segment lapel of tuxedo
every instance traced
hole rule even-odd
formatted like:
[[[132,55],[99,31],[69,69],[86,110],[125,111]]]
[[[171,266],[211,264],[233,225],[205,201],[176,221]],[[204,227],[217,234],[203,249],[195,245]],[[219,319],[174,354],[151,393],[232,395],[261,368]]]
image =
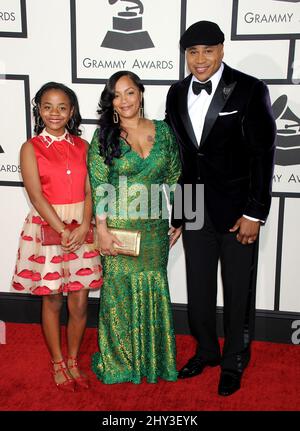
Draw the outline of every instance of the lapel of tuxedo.
[[[224,68],[223,73],[216,90],[206,115],[202,134],[200,143],[200,147],[204,144],[210,132],[225,104],[226,104],[234,89],[236,84],[232,76],[232,69],[225,64],[224,63]]]
[[[181,86],[179,91],[179,95],[178,99],[179,103],[179,112],[182,122],[187,133],[191,141],[198,150],[198,144],[194,131],[190,118],[188,111],[188,94],[189,86],[193,75],[189,75],[183,82],[182,80]]]

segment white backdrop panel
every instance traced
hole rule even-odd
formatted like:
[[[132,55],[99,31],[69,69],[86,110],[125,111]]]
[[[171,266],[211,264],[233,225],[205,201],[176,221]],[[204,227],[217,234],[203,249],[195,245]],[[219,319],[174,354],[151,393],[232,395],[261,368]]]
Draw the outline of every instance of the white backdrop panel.
[[[277,198],[273,198],[270,213],[266,225],[261,229],[260,233],[259,256],[257,276],[256,305],[257,309],[274,310],[275,280],[276,263],[277,241],[278,209],[279,199]],[[217,306],[223,306],[223,288],[221,276],[221,266],[219,263],[218,274],[218,283]]]
[[[101,84],[88,85],[76,84],[72,83],[72,89],[76,92],[79,102],[80,110],[82,118],[87,119],[98,119],[98,115],[97,113],[100,96],[105,86]]]
[[[20,33],[22,29],[21,14],[21,7],[20,0],[1,0],[0,19],[0,32],[9,32]]]
[[[170,291],[171,297],[171,301],[175,303],[180,303],[184,304],[187,303],[186,275],[185,268],[185,262],[181,237],[171,250],[169,259],[168,270]]]
[[[252,74],[262,79],[281,78],[285,78],[286,74],[289,42],[282,40],[275,40],[241,41],[231,40],[232,10],[232,1],[226,0],[212,0],[205,2],[199,2],[199,0],[187,0],[187,27],[198,20],[209,20],[218,23],[225,35],[224,61],[228,63],[231,67],[237,68],[248,74]],[[251,6],[251,2],[247,0],[248,6]]]
[[[266,36],[266,38],[271,35],[293,35],[299,32],[299,25],[300,11],[298,6],[295,2],[295,0],[277,1],[279,0],[240,0],[237,2],[237,34],[244,35],[259,35]]]
[[[141,25],[138,24],[135,32],[120,31],[119,24],[129,21],[119,15],[129,13],[133,14],[138,12],[126,12],[125,6],[118,2],[111,6],[107,1],[90,0],[75,2],[76,26],[76,53],[77,79],[106,79],[113,73],[121,69],[129,69],[141,76],[142,79],[159,80],[177,80],[179,76],[179,53],[177,44],[180,34],[180,8],[181,0],[165,0],[159,3],[159,8],[153,7],[153,0],[143,0],[144,13],[133,18],[140,21]],[[137,39],[141,42],[139,51],[129,49],[129,45],[136,45]]]
[[[8,292],[10,288],[12,276],[14,271],[17,254],[19,238],[25,218],[29,210],[28,200],[23,188],[17,187],[1,187],[0,191],[1,195],[0,229],[1,245],[1,257],[0,280],[0,292]]]
[[[94,132],[97,127],[96,125],[92,124],[82,124],[80,127],[80,128],[82,131],[82,138],[86,139],[89,143],[90,143],[93,136]]]
[[[19,149],[22,143],[26,141],[26,114],[25,105],[24,82],[23,80],[6,80],[0,79],[0,116],[1,120],[0,135],[1,156],[0,159],[0,181],[22,181],[19,169]]]
[[[275,103],[279,97],[282,101],[281,114],[276,120],[277,130],[277,152],[284,153],[293,151],[293,155],[291,157],[291,164],[285,165],[276,164],[274,171],[273,184],[273,192],[283,192],[287,193],[292,192],[300,193],[300,133],[299,128],[297,131],[297,114],[299,117],[300,111],[300,86],[290,85],[269,85],[272,102]],[[286,127],[290,127],[292,134],[285,134],[290,130]],[[287,146],[288,141],[292,141],[291,146]],[[294,143],[297,138],[298,142]]]
[[[298,40],[296,41],[295,52],[295,58],[293,70],[293,76],[294,84],[300,84],[300,41]]]
[[[281,279],[280,310],[300,312],[300,296],[299,292],[300,276],[299,253],[300,255],[300,232],[299,228],[300,210],[300,199],[290,198],[292,199],[286,199],[285,208],[284,227],[282,268]]]
[[[277,243],[277,234],[279,202],[279,198],[273,198],[270,213],[266,225],[261,228],[260,233],[259,259],[258,264],[256,299],[256,308],[259,309],[274,310],[275,281],[276,269]]]

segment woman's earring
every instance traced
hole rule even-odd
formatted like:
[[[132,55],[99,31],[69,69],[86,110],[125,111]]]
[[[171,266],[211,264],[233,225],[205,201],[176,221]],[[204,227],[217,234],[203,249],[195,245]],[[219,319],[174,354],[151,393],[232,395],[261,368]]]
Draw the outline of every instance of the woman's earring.
[[[119,117],[118,114],[116,110],[114,110],[113,115],[113,121],[116,125],[119,121]]]
[[[140,106],[139,111],[139,116],[140,118],[144,118],[144,110],[142,106]]]
[[[71,130],[74,128],[75,122],[73,117],[71,117],[68,122],[67,125],[68,129]]]
[[[36,123],[39,128],[44,128],[45,126],[45,125],[40,115],[38,115]]]

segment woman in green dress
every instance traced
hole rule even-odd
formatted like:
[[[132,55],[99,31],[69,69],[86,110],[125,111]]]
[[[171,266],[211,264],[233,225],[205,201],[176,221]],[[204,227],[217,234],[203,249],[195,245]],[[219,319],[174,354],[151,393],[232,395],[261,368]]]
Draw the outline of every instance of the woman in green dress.
[[[143,97],[144,87],[137,75],[127,71],[120,71],[111,76],[102,92],[99,106],[100,126],[95,132],[90,146],[88,162],[97,227],[98,243],[102,259],[104,283],[101,292],[99,323],[99,351],[92,356],[92,368],[99,380],[107,384],[126,382],[141,383],[143,376],[150,383],[156,383],[159,378],[171,381],[177,380],[175,335],[173,325],[167,274],[167,268],[169,249],[177,240],[181,233],[180,229],[170,228],[166,209],[165,194],[161,192],[162,185],[175,186],[180,173],[180,163],[177,145],[169,127],[165,122],[155,120],[151,121],[143,117]],[[108,227],[141,231],[140,253],[137,257],[118,254],[113,244],[122,245],[114,235],[109,232]]]

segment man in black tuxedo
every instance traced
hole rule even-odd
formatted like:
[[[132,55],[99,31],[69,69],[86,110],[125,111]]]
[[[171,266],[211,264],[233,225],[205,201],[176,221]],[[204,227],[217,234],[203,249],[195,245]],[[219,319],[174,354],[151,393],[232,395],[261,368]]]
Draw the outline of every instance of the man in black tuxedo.
[[[173,229],[183,227],[183,242],[186,260],[189,320],[192,333],[198,342],[197,352],[179,372],[179,378],[192,377],[202,372],[205,367],[221,365],[221,373],[218,390],[219,395],[230,395],[240,388],[242,374],[250,359],[250,344],[253,332],[258,241],[260,226],[265,222],[270,208],[276,131],[267,87],[261,80],[233,69],[222,62],[224,35],[216,23],[200,20],[185,31],[180,40],[181,48],[186,49],[186,60],[191,74],[183,80],[172,85],[167,96],[166,117],[178,140],[182,164],[181,185],[190,184],[204,184],[204,223],[202,229],[192,230],[187,228],[186,218],[172,220]],[[221,353],[216,330],[217,267],[220,259],[224,294],[224,345]]]

